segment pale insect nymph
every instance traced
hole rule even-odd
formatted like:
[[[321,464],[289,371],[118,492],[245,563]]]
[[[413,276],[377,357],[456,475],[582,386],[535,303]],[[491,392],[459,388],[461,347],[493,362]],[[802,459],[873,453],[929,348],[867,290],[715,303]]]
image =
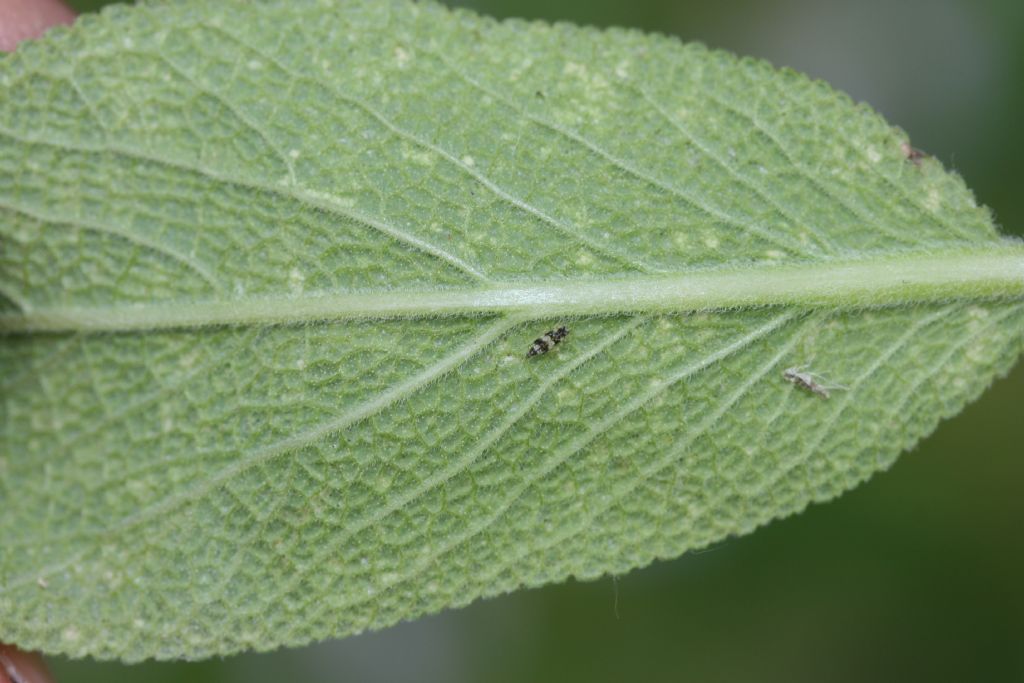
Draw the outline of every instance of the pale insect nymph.
[[[836,389],[846,389],[846,387],[840,386],[827,386],[819,382],[820,377],[816,374],[804,371],[806,366],[799,367],[790,367],[783,371],[783,378],[798,387],[827,399],[830,397],[830,391]]]
[[[543,354],[549,351],[551,348],[559,343],[568,335],[569,331],[565,326],[561,326],[553,330],[551,330],[535,340],[527,353],[527,357]]]

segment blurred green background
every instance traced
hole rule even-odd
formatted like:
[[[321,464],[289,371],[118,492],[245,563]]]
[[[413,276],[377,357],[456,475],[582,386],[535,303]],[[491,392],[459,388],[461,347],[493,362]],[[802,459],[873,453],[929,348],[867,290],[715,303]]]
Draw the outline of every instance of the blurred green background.
[[[138,666],[51,659],[58,681],[234,682],[325,681],[763,681],[1024,681],[1024,445],[1024,363],[885,473],[844,497],[740,538],[617,578],[520,592],[382,631],[300,649],[196,663],[151,663]],[[479,0],[454,3],[495,15],[638,27],[680,36],[801,70],[869,103],[910,134],[914,144],[960,172],[1009,233],[1024,234],[1024,2],[1018,0],[737,0],[717,3],[680,0]],[[85,12],[107,3],[82,0],[69,3]]]

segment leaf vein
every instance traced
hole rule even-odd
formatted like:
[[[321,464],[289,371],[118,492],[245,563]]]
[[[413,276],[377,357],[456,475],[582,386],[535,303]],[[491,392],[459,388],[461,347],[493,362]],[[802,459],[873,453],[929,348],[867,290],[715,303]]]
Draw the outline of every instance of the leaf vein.
[[[813,437],[805,442],[803,447],[792,457],[784,459],[773,469],[773,474],[751,490],[743,492],[746,496],[753,498],[762,495],[772,488],[795,468],[806,461],[832,431],[836,423],[854,401],[858,388],[871,378],[880,368],[916,338],[921,330],[951,314],[959,305],[943,307],[931,314],[917,319],[891,344],[875,358],[839,397],[835,398],[835,405],[829,417],[820,423]]]
[[[46,224],[82,229],[91,232],[115,236],[137,246],[170,258],[196,273],[216,293],[223,294],[224,287],[208,268],[198,261],[181,252],[158,241],[152,240],[137,233],[126,230],[113,224],[105,225],[77,217],[63,217],[52,215],[37,209],[30,209],[16,204],[6,197],[0,197],[0,209]]]
[[[556,546],[577,535],[585,533],[592,525],[595,519],[631,494],[641,485],[680,459],[694,442],[702,436],[757,384],[762,381],[799,342],[808,327],[816,321],[817,317],[812,315],[798,327],[770,358],[740,384],[677,445],[664,455],[640,470],[639,474],[585,515],[578,524],[554,536],[539,547],[530,548],[528,552],[535,552]],[[508,560],[502,567],[488,575],[488,581],[498,575],[509,566],[514,566],[526,553],[522,553]]]
[[[438,548],[428,548],[416,558],[407,562],[399,580],[391,584],[391,589],[398,583],[410,580],[445,554],[474,537],[484,533],[508,511],[530,486],[566,462],[602,433],[673,385],[727,357],[774,333],[796,317],[796,313],[788,312],[776,317],[752,331],[735,339],[730,343],[694,362],[686,364],[674,372],[666,379],[656,383],[642,394],[635,397],[614,413],[598,423],[595,427],[560,450],[556,455],[536,468],[498,504],[494,506],[486,517],[477,519],[461,533],[454,534]],[[368,598],[362,598],[343,604],[348,608],[363,604]],[[753,386],[749,380],[744,387]],[[569,534],[559,538],[568,538]]]
[[[702,212],[709,217],[758,236],[792,253],[812,257],[814,254],[752,221],[739,218],[718,209],[672,183],[667,182],[638,168],[613,154],[581,134],[534,114],[478,81],[451,64],[447,58],[441,54],[424,47],[423,51],[433,56],[445,65],[451,72],[471,86],[495,99],[535,124],[542,127],[583,146],[591,152],[607,161],[622,171],[679,199]]]
[[[294,165],[283,151],[270,137],[267,133],[240,111],[238,107],[221,92],[203,85],[193,76],[161,52],[143,52],[137,51],[126,51],[127,54],[135,54],[139,56],[152,57],[167,65],[170,69],[184,79],[199,92],[214,99],[227,109],[241,124],[256,134],[271,152],[283,165],[287,172],[288,179],[290,184],[296,184],[296,177]]]
[[[628,334],[650,320],[648,316],[640,316],[632,319],[601,340],[593,347],[546,377],[538,386],[536,390],[518,404],[506,410],[504,419],[461,456],[440,471],[426,478],[412,489],[391,499],[385,506],[362,515],[341,530],[321,552],[322,556],[329,556],[357,533],[380,521],[467,470],[490,448],[496,443],[533,408],[537,406],[553,386],[595,358]]]
[[[778,150],[795,170],[816,189],[828,199],[841,206],[862,222],[881,232],[893,240],[906,244],[916,244],[915,240],[908,239],[907,234],[890,228],[878,219],[874,212],[860,208],[851,203],[846,196],[819,180],[816,175],[809,170],[793,156],[774,130],[766,124],[756,115],[723,99],[712,92],[702,92],[707,99],[746,121]]]
[[[441,378],[495,341],[521,322],[517,317],[499,317],[494,323],[461,347],[454,350],[417,374],[393,386],[357,407],[331,419],[258,449],[213,473],[200,483],[168,496],[124,519],[115,528],[120,531],[131,528],[180,506],[200,499],[241,473],[259,464],[309,445],[331,434],[336,433],[379,412]]]
[[[690,143],[709,159],[735,179],[743,186],[771,205],[796,228],[802,226],[822,245],[827,252],[836,252],[836,245],[832,240],[810,223],[799,220],[792,211],[774,198],[764,187],[747,174],[739,172],[716,152],[711,149],[706,141],[700,138],[680,121],[678,116],[673,116],[643,88],[627,84],[626,87],[638,93],[659,115],[664,120],[678,131],[686,141]]]
[[[884,181],[891,189],[897,192],[908,202],[924,214],[936,220],[940,225],[960,236],[967,241],[974,241],[977,236],[963,231],[961,227],[948,219],[946,215],[922,203],[919,197],[909,192],[906,186],[896,182],[876,163],[872,163],[863,147],[859,146],[855,149],[859,155],[867,161],[872,174]],[[797,104],[788,90],[784,89],[782,94],[790,103]],[[876,216],[871,212],[872,224],[878,223]],[[898,233],[893,233],[892,237],[897,238]]]
[[[328,89],[334,97],[363,111],[393,134],[435,154],[472,179],[500,199],[519,210],[531,215],[593,251],[635,269],[645,272],[656,272],[653,268],[634,255],[626,253],[588,236],[579,228],[551,215],[521,198],[507,191],[478,170],[470,166],[449,151],[399,126],[370,104],[357,97],[342,92],[331,83],[318,80],[293,69],[276,58],[257,49],[223,27],[208,26],[213,30],[229,38],[239,45],[269,60],[297,81],[307,81]]]
[[[328,193],[270,184],[256,179],[239,176],[228,176],[218,171],[182,161],[159,157],[120,145],[108,143],[101,146],[81,144],[29,136],[22,136],[0,127],[0,135],[23,144],[42,145],[78,153],[101,154],[107,153],[125,158],[161,166],[183,172],[197,175],[222,184],[259,192],[283,199],[290,199],[302,205],[319,209],[327,213],[362,225],[426,254],[446,262],[478,280],[490,283],[489,278],[475,267],[435,245],[408,233],[382,219],[378,219],[346,206],[339,198]]]

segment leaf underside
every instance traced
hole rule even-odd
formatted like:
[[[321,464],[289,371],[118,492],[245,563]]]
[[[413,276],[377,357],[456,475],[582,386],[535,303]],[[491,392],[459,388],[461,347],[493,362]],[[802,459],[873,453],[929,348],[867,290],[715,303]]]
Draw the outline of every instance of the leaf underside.
[[[845,491],[882,468],[974,398],[1021,355],[1024,324],[1024,250],[1001,237],[959,178],[930,159],[907,159],[904,136],[867,108],[797,74],[655,35],[486,19],[426,3],[356,0],[248,3],[191,1],[111,10],[23,47],[0,66],[0,639],[47,652],[125,659],[202,657],[347,635],[529,585],[622,572],[753,528]],[[694,298],[653,286],[650,300],[614,293],[715,274]],[[802,365],[833,389],[827,400],[784,380],[782,371]],[[526,359],[532,340],[562,324],[570,335],[549,353]],[[929,288],[908,285],[914,268],[931,278]],[[784,295],[794,281],[821,299]],[[964,269],[928,267],[935,254]],[[828,277],[851,262],[853,276]],[[760,298],[734,294],[740,283]]]

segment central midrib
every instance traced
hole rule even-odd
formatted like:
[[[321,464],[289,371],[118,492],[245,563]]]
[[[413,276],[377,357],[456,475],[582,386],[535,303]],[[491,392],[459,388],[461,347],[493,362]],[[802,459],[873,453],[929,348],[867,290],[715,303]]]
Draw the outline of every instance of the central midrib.
[[[537,318],[637,312],[679,312],[789,305],[853,308],[960,299],[1024,298],[1024,245],[1008,242],[990,248],[934,253],[913,253],[808,264],[758,265],[741,268],[695,270],[677,274],[598,280],[571,279],[533,283],[509,282],[462,288],[428,289],[403,289],[253,298],[84,307],[35,307],[22,313],[0,314],[0,333],[135,331],[227,325],[282,324],[334,319],[420,317],[504,313]]]

